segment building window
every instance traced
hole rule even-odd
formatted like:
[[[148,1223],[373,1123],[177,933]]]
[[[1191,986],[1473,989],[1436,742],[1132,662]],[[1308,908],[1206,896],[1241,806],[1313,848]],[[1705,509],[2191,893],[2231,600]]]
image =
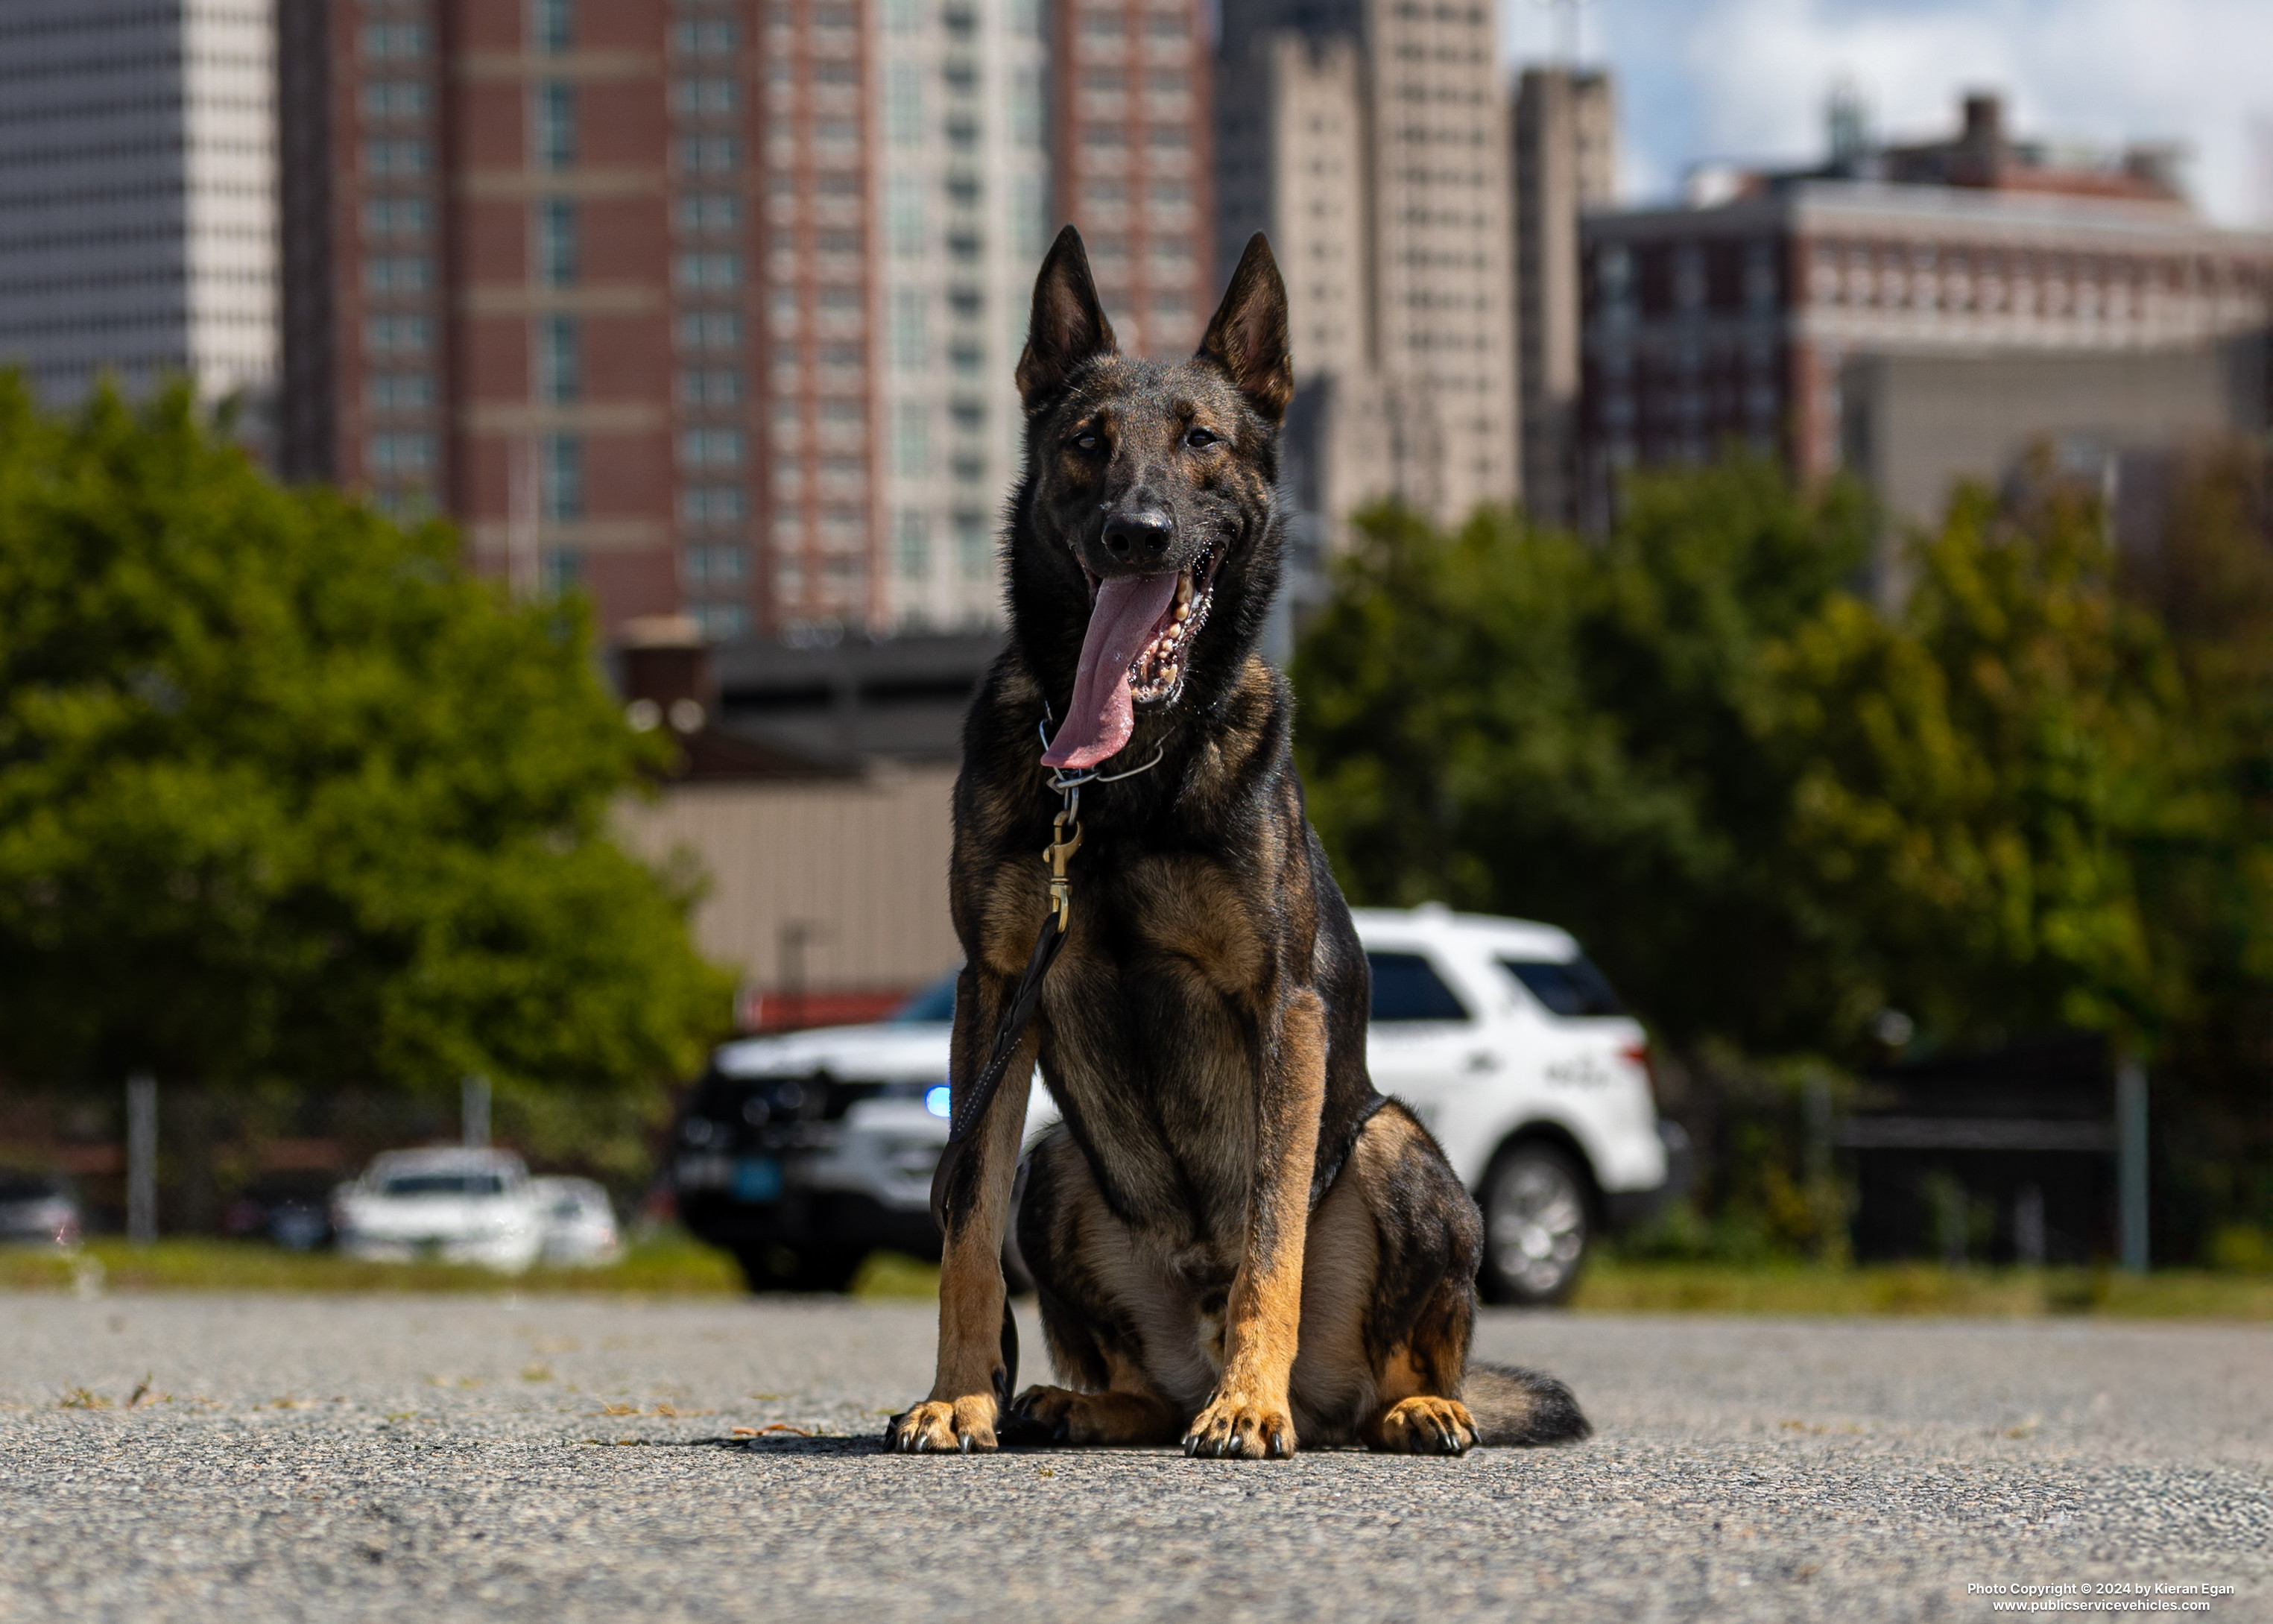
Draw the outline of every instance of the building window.
[[[894,472],[901,477],[921,477],[928,472],[929,455],[927,413],[922,402],[901,401],[895,407],[893,442]]]
[[[679,164],[681,172],[695,175],[713,175],[732,173],[739,168],[740,145],[734,138],[719,136],[683,138],[678,144]]]
[[[681,558],[686,583],[694,588],[736,587],[746,580],[746,553],[739,543],[704,543],[686,546]]]
[[[683,403],[693,406],[725,407],[739,404],[744,395],[742,373],[731,368],[704,368],[681,372],[679,380],[679,395]]]
[[[898,145],[919,145],[923,139],[921,72],[917,64],[896,62],[889,65],[887,82],[886,125],[889,140]]]
[[[674,26],[671,35],[673,51],[678,55],[694,57],[731,57],[739,45],[739,31],[734,22],[725,20],[682,21]]]
[[[676,327],[681,348],[701,350],[728,350],[738,349],[741,342],[741,319],[738,313],[711,311],[690,312],[681,315]]]
[[[745,492],[739,486],[694,486],[683,487],[679,499],[679,509],[683,522],[695,525],[721,525],[740,523],[746,515]]]
[[[930,574],[929,515],[919,509],[902,509],[895,517],[893,552],[896,568],[902,578],[919,579]]]
[[[742,264],[739,254],[721,252],[683,252],[677,257],[675,271],[677,283],[680,288],[692,290],[731,289],[740,286],[742,282]]]
[[[953,517],[956,549],[960,572],[965,580],[982,580],[993,572],[992,549],[986,515],[979,510],[959,510]]]
[[[741,431],[725,428],[697,428],[683,431],[679,437],[679,461],[690,468],[716,468],[739,467],[744,460],[745,442]]]
[[[534,98],[534,147],[537,167],[551,169],[564,169],[575,163],[575,93],[574,86],[552,81],[536,86]]]
[[[365,26],[361,35],[364,56],[379,60],[412,60],[424,57],[427,47],[427,33],[424,26],[417,23],[371,23]]]
[[[580,245],[579,221],[576,204],[566,199],[547,199],[539,203],[536,212],[536,254],[537,279],[542,285],[559,287],[574,284],[579,275]]]
[[[904,258],[920,258],[924,250],[924,184],[920,176],[894,175],[889,184],[887,211],[888,235],[892,253]]]
[[[382,478],[423,477],[431,472],[434,463],[434,441],[431,436],[418,433],[386,433],[371,436],[367,447],[367,462],[372,476]]]
[[[715,643],[732,640],[746,635],[748,629],[748,613],[744,605],[711,603],[694,605],[690,614],[701,628],[706,641]]]
[[[739,199],[730,194],[710,193],[692,193],[681,197],[678,201],[676,212],[679,226],[683,230],[696,232],[718,232],[734,229],[739,225]]]
[[[424,199],[415,198],[379,198],[366,203],[364,218],[366,234],[374,237],[422,237],[427,229],[428,212]]]
[[[543,589],[547,594],[557,597],[581,588],[586,576],[581,549],[555,546],[544,548],[540,560],[540,568]]]
[[[426,86],[417,81],[381,81],[368,82],[363,88],[361,99],[364,116],[375,119],[399,119],[422,117],[426,110]]]
[[[425,291],[430,282],[428,261],[422,257],[391,257],[367,259],[364,267],[364,282],[366,289],[374,294],[408,294]]]
[[[430,325],[424,316],[383,315],[370,319],[366,325],[367,347],[377,353],[424,353],[430,346]]]
[[[366,400],[371,410],[381,413],[421,411],[429,407],[432,400],[431,380],[424,373],[381,373],[371,376],[366,386]]]
[[[555,434],[544,436],[541,443],[539,476],[541,514],[545,520],[562,522],[580,520],[584,511],[583,447],[580,436]]]
[[[574,20],[573,0],[532,0],[532,34],[536,50],[544,54],[561,54],[574,49]]]
[[[419,139],[377,139],[364,143],[364,171],[376,178],[413,178],[426,175],[429,163],[428,144]]]
[[[546,402],[563,403],[575,402],[581,395],[581,364],[579,324],[574,317],[552,315],[536,322],[536,371],[540,398]]]
[[[731,115],[739,105],[738,86],[731,79],[686,79],[674,82],[672,92],[672,109],[677,114],[692,117]]]

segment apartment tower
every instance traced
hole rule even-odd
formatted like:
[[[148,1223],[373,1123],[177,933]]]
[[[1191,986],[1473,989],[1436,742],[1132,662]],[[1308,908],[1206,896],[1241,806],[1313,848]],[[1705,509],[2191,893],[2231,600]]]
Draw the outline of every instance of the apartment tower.
[[[39,397],[53,405],[76,402],[106,373],[136,393],[167,377],[187,378],[206,400],[235,395],[252,406],[249,427],[259,431],[277,376],[274,63],[268,0],[12,0],[0,11],[0,366],[22,366]]]
[[[1041,0],[884,0],[881,32],[882,240],[878,249],[887,418],[874,448],[888,536],[880,607],[886,622],[903,631],[968,630],[997,623],[1002,614],[997,547],[1004,497],[1016,476],[1023,421],[1012,377],[1024,340],[1032,274],[1048,242],[1047,57]]]
[[[1309,528],[1330,552],[1348,510],[1366,500],[1393,494],[1449,523],[1482,503],[1512,501],[1519,490],[1509,151],[1494,11],[1483,6],[1404,0],[1344,0],[1324,7],[1287,0],[1225,0],[1218,84],[1219,253],[1231,254],[1252,230],[1270,231],[1288,282],[1298,395],[1288,448]]]
[[[804,642],[861,632],[965,628],[1000,620],[995,533],[1020,443],[1012,374],[1024,335],[1027,288],[1049,231],[1048,50],[1039,0],[322,0],[287,13],[283,46],[289,470],[367,491],[397,512],[442,511],[461,524],[476,564],[529,591],[581,585],[597,602],[604,633],[637,616],[684,613],[719,641],[764,630]],[[1133,282],[1140,320],[1174,292],[1159,280]]]
[[[1581,384],[1580,215],[1612,206],[1615,194],[1615,105],[1608,74],[1560,67],[1525,69],[1518,80],[1512,115],[1519,388],[1525,506],[1548,523],[1572,525],[1579,517],[1578,415]]]
[[[1053,61],[1055,215],[1081,229],[1106,310],[1124,350],[1167,357],[1195,350],[1216,301],[1211,69],[1197,0],[1055,0]]]

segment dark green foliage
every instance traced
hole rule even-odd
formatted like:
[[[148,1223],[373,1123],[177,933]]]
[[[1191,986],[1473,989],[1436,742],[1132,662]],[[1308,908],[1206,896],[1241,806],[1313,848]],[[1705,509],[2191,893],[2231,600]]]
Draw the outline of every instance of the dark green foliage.
[[[689,1071],[727,1012],[727,982],[689,946],[685,883],[658,878],[605,838],[610,803],[634,785],[640,748],[595,670],[585,620],[574,604],[517,606],[459,568],[456,538],[439,524],[409,532],[330,492],[281,491],[208,429],[181,392],[135,410],[104,395],[68,424],[34,411],[19,381],[0,374],[0,1071],[20,1080],[113,1086],[129,1069],[225,1087],[270,1079],[454,1088],[462,1073],[487,1072],[505,1094],[619,1094]]]
[[[1396,905],[1438,897],[1459,907],[1546,919],[1572,929],[1669,1045],[1670,1071],[1700,1081],[1727,1130],[1708,1153],[1722,1189],[1789,1242],[1822,1226],[1797,1196],[1797,1056],[1853,1066],[1878,1058],[1872,1017],[1891,1007],[1916,1018],[1918,1047],[1976,1047],[2061,1028],[2103,1029],[2155,1059],[2165,1151],[2214,1118],[2226,1140],[2217,1210],[2250,1208],[2246,1152],[2266,1138],[2265,1057],[2273,993],[2273,535],[2262,455],[2243,454],[2194,472],[2151,568],[2119,569],[2097,500],[2040,470],[2004,500],[1961,491],[1939,531],[1914,540],[1902,609],[1888,614],[1862,596],[1859,573],[1878,520],[1851,487],[1803,493],[1758,462],[1636,479],[1617,532],[1594,544],[1487,511],[1449,537],[1395,509],[1363,515],[1360,547],[1298,654],[1299,738],[1313,816],[1354,900]],[[1739,1153],[1746,1125],[1774,1120],[1778,1145]]]

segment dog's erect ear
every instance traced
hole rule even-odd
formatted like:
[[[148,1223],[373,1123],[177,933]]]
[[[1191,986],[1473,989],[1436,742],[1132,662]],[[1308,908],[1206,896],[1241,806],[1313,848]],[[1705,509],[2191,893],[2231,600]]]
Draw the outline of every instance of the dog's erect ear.
[[[1275,425],[1281,422],[1294,390],[1285,287],[1265,236],[1258,231],[1250,239],[1199,348],[1199,357],[1220,365],[1260,414]]]
[[[1117,340],[1099,300],[1084,244],[1077,230],[1069,223],[1061,229],[1043,264],[1035,286],[1028,339],[1016,370],[1016,381],[1026,409],[1032,410],[1057,393],[1077,369],[1093,358],[1117,353]]]

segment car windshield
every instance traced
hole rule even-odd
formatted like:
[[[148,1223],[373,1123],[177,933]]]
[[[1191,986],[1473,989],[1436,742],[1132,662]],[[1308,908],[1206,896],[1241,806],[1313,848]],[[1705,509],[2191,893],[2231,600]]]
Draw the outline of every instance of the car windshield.
[[[1626,1008],[1598,968],[1582,956],[1567,961],[1529,960],[1502,958],[1499,965],[1554,1015],[1574,1018],[1611,1017],[1627,1014]]]
[[[502,1195],[506,1185],[502,1176],[492,1172],[401,1173],[385,1179],[380,1193],[395,1198],[445,1197],[458,1198]]]
[[[0,1173],[0,1202],[14,1203],[48,1199],[64,1194],[60,1181],[53,1178],[13,1173]]]
[[[947,1024],[952,1022],[958,971],[948,974],[921,990],[894,1011],[889,1019],[893,1024]]]

